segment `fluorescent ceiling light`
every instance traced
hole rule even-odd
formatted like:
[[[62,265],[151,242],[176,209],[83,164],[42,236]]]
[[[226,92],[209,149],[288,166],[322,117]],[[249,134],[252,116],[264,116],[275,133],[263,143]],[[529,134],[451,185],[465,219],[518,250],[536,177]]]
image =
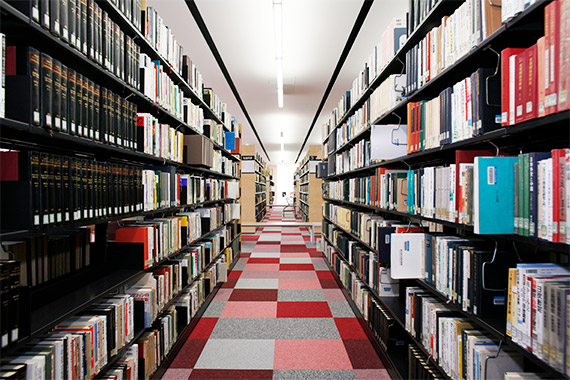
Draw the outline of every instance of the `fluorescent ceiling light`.
[[[283,63],[282,40],[282,0],[273,0],[273,7],[275,39],[275,54],[276,60],[277,80],[278,100],[278,104],[279,108],[283,108]]]

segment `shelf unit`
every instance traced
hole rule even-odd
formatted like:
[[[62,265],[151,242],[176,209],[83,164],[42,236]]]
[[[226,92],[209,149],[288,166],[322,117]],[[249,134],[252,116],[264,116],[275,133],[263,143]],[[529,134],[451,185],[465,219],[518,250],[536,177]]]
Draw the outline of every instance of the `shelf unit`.
[[[298,185],[296,185],[296,196],[299,213],[299,215],[303,221],[314,222],[318,223],[322,214],[321,210],[322,200],[322,192],[321,188],[322,180],[316,177],[316,164],[323,158],[323,146],[319,145],[310,145],[306,156],[302,159],[299,167],[296,173],[296,178],[298,178]]]
[[[265,164],[255,149],[255,145],[244,144],[242,147],[242,161],[240,187],[241,187],[242,201],[241,219],[242,223],[260,222],[265,217],[268,201],[268,190],[269,186],[268,178],[269,174]],[[254,233],[256,229],[255,227],[243,227],[243,233]]]
[[[440,0],[411,34],[405,43],[363,93],[324,135],[323,143],[327,148],[326,160],[334,159],[335,155],[344,151],[360,141],[370,137],[370,125],[383,124],[405,124],[407,120],[407,104],[430,99],[470,74],[482,65],[498,66],[496,53],[507,47],[528,47],[544,33],[544,9],[552,0],[539,0],[511,19],[458,60],[413,92],[408,94],[394,107],[370,122],[368,126],[340,147],[332,146],[331,136],[358,110],[367,102],[376,88],[392,74],[400,74],[405,67],[406,53],[420,41],[434,27],[439,25],[442,17],[452,14],[464,1]],[[374,162],[370,166],[342,173],[330,174],[324,178],[325,182],[356,178],[374,174],[377,168],[413,169],[455,162],[455,151],[459,149],[484,149],[515,155],[521,152],[548,151],[554,148],[567,148],[569,143],[568,126],[570,122],[570,111],[566,110],[498,129],[478,136],[380,162]],[[517,253],[530,262],[553,261],[567,264],[570,248],[567,244],[516,235],[476,235],[472,226],[372,206],[343,199],[332,199],[324,192],[323,200],[349,209],[382,216],[388,219],[400,220],[404,223],[416,223],[430,229],[457,236],[481,238],[491,242],[497,241],[500,247],[507,249],[517,249]],[[434,366],[446,377],[444,370],[432,358],[419,341],[405,330],[405,288],[411,286],[420,287],[441,301],[450,304],[458,315],[476,323],[481,330],[494,337],[523,357],[525,370],[546,373],[552,378],[569,379],[568,375],[554,368],[512,341],[505,333],[506,322],[504,318],[486,319],[465,311],[451,302],[431,284],[419,280],[400,280],[400,297],[380,297],[370,284],[365,284],[375,300],[387,310],[405,336],[406,344],[412,343],[420,349]],[[347,230],[323,215],[323,223],[337,230],[366,250],[378,254],[380,253],[361,239],[356,232]],[[408,365],[398,361],[399,355],[387,349],[385,354],[391,367],[392,375],[397,378],[408,378]],[[332,247],[339,259],[347,263],[351,269],[365,283],[364,277],[347,259],[323,227],[325,246]]]
[[[41,285],[20,287],[19,339],[1,350],[1,355],[6,356],[19,353],[34,339],[39,338],[63,320],[84,310],[101,298],[119,292],[124,292],[125,287],[180,252],[176,252],[145,270],[118,268],[109,253],[109,226],[126,219],[142,220],[148,217],[164,217],[174,215],[178,212],[235,202],[231,199],[214,199],[198,203],[71,222],[19,230],[4,228],[0,231],[1,242],[27,239],[47,235],[55,235],[87,226],[92,231],[91,264],[87,267],[54,279]],[[160,123],[170,124],[186,135],[201,135],[212,142],[214,149],[220,151],[223,156],[239,164],[240,159],[213,140],[194,129],[176,116],[146,96],[139,90],[121,79],[37,23],[4,0],[0,0],[0,32],[6,34],[9,43],[21,46],[32,46],[53,57],[101,85],[135,104],[138,112],[147,112],[158,118]],[[213,179],[238,180],[238,176],[221,173],[205,167],[195,167],[148,154],[132,149],[66,133],[55,129],[40,128],[18,120],[0,118],[0,145],[4,148],[38,151],[119,164],[128,164],[140,167],[166,166],[175,168],[176,173],[190,174]],[[168,75],[191,101],[202,109],[205,117],[223,125],[224,130],[231,130],[237,126],[223,124],[223,115],[217,114],[206,104],[202,98],[160,54],[111,0],[96,0],[98,4],[128,37],[134,38],[141,51],[164,66]],[[239,254],[241,233],[239,224],[232,220],[206,233],[191,243],[198,243],[223,227],[233,225],[234,235],[229,243],[216,255],[216,259],[225,254],[228,247],[233,249],[231,260]],[[135,332],[135,337],[114,356],[107,363],[95,377],[102,376],[147,329]],[[162,313],[189,287],[185,288],[164,306]],[[213,296],[212,293],[197,315],[201,314]],[[190,332],[196,321],[195,317],[185,330]],[[210,269],[211,264],[203,268],[201,275]]]

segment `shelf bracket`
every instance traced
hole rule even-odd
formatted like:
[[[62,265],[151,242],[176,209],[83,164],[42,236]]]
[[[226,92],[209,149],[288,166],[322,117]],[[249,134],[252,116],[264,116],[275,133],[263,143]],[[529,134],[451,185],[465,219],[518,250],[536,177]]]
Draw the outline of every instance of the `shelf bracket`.
[[[485,373],[484,375],[486,379],[487,374],[487,370],[488,366],[487,365],[487,361],[490,359],[494,359],[498,358],[502,348],[503,341],[502,338],[499,342],[498,348],[496,354],[492,356],[489,356],[485,358]]]
[[[408,145],[407,138],[405,143],[400,143],[399,140],[394,141],[394,132],[398,130],[399,130],[402,125],[401,122],[402,118],[394,112],[390,113],[394,115],[399,119],[398,124],[396,128],[392,129],[391,134],[391,144],[397,146]]]
[[[506,289],[498,289],[488,288],[486,285],[485,277],[486,279],[485,273],[486,265],[494,263],[498,250],[498,243],[499,242],[495,241],[495,247],[492,259],[490,262],[484,262],[482,265],[482,276],[481,282],[482,280],[482,286],[483,290],[490,291],[503,291]]]
[[[500,53],[499,53],[490,46],[488,46],[484,49],[490,51],[494,53],[497,57],[497,63],[496,65],[494,74],[489,76],[485,79],[486,89],[485,98],[486,96],[486,104],[490,106],[501,106],[501,104],[491,104],[489,100],[489,82],[490,78],[496,77],[498,74],[500,69],[501,59]]]

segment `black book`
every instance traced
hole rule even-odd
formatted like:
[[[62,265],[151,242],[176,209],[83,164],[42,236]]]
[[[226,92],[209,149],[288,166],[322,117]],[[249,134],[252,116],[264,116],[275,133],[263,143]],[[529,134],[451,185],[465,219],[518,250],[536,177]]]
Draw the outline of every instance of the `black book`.
[[[49,169],[48,165],[49,161],[49,155],[45,153],[40,153],[40,184],[41,188],[40,190],[41,196],[42,214],[42,225],[49,225],[51,220],[50,216],[51,208],[51,189],[49,177]]]
[[[121,98],[122,121],[122,125],[125,127],[124,128],[123,147],[130,147],[130,142],[131,138],[130,133],[130,121],[128,117],[128,106],[127,101],[123,98]]]
[[[95,49],[95,56],[97,63],[102,64],[102,24],[102,11],[99,5],[96,2],[94,5],[94,24],[95,32],[94,30],[95,35],[94,39]]]
[[[49,0],[39,0],[40,24],[43,27],[49,30],[51,26],[50,17],[50,4]],[[16,3],[19,0],[15,0]]]
[[[79,0],[80,10],[80,23],[78,24],[80,27],[80,31],[81,39],[80,37],[81,45],[81,50],[83,54],[87,56],[88,54],[88,5],[87,0]]]
[[[99,85],[94,83],[93,86],[93,108],[94,112],[93,119],[94,137],[96,141],[101,141],[100,124],[101,126],[101,108],[100,99],[101,93]]]
[[[116,144],[115,117],[115,94],[111,91],[107,89],[107,105],[108,117],[107,132],[109,136],[109,142],[114,145]]]
[[[109,216],[114,215],[114,194],[115,190],[114,185],[114,164],[109,163],[106,168],[107,176],[106,197],[107,213]]]
[[[82,311],[79,315],[102,315],[106,316],[107,345],[108,358],[110,358],[116,347],[116,325],[117,321],[115,320],[116,314],[116,305],[93,305],[88,308]]]
[[[113,193],[114,197],[113,201],[114,213],[116,216],[122,213],[121,195],[122,188],[121,184],[122,178],[122,166],[118,165],[114,165],[114,172],[113,183],[114,189]]]
[[[40,53],[35,49],[30,47],[12,46],[6,46],[5,63],[5,89],[6,93],[5,100],[5,110],[7,118],[29,123],[38,126],[42,125],[41,110],[41,98]]]
[[[42,125],[47,128],[51,128],[53,125],[53,108],[52,104],[53,94],[53,81],[52,62],[52,58],[46,54],[41,53],[41,89],[42,93],[41,102],[41,109]]]
[[[75,79],[76,109],[75,108],[76,114],[75,118],[76,122],[77,134],[79,136],[84,136],[84,132],[85,122],[83,118],[83,77],[81,73],[76,72]]]
[[[95,11],[94,8],[94,0],[88,0],[87,5],[87,41],[88,57],[93,60],[96,60],[95,55],[95,32],[94,21],[95,23],[94,16]]]
[[[95,172],[94,168],[95,166],[95,162],[90,160],[86,160],[87,168],[87,188],[85,189],[87,193],[88,217],[93,218],[94,217],[95,199],[94,183],[95,177]]]
[[[63,223],[63,189],[62,166],[62,157],[58,155],[53,155],[52,158],[53,175],[54,191],[53,193],[55,209],[55,219],[56,223]]]
[[[69,21],[69,9],[68,11],[69,4],[68,0],[59,0],[60,4],[60,11],[59,15],[60,19],[60,28],[61,36],[64,41],[69,42],[69,29],[68,25]]]
[[[68,121],[69,125],[68,132],[74,135],[77,133],[77,123],[76,119],[77,115],[77,107],[76,84],[76,71],[70,68],[68,70],[68,79],[67,83],[68,91],[68,116],[69,120]]]
[[[63,156],[61,162],[62,163],[61,168],[62,192],[62,204],[63,222],[70,222],[72,219],[71,210],[72,204],[72,193],[71,170],[71,161],[70,157]]]
[[[53,96],[52,100],[53,120],[53,125],[56,130],[61,130],[61,100],[62,96],[61,77],[61,62],[56,59],[52,59],[53,83]]]
[[[121,97],[115,94],[114,97],[115,104],[114,102],[115,113],[114,111],[115,119],[115,132],[116,144],[119,146],[123,146],[123,129],[124,127],[122,117]]]
[[[54,34],[58,36],[60,36],[60,4],[59,0],[51,0],[50,2],[49,0],[50,8],[50,31]]]
[[[76,32],[77,24],[76,26],[77,18],[77,0],[68,0],[68,25],[69,41],[72,46],[76,47],[77,41]]]
[[[84,38],[82,34],[82,9],[81,0],[76,0],[75,24],[76,42],[75,47],[80,51],[82,51],[82,49]]]
[[[47,179],[49,183],[49,213],[50,223],[53,224],[57,222],[58,201],[57,203],[58,197],[56,183],[56,156],[52,154],[48,154],[47,156],[48,164],[48,177]]]
[[[108,134],[109,126],[108,128],[109,120],[109,115],[107,103],[108,91],[105,87],[101,87],[100,90],[101,95],[100,102],[100,112],[101,116],[100,121],[100,128],[101,140],[106,143],[109,143],[109,132]]]
[[[69,117],[69,89],[68,85],[69,75],[69,71],[67,67],[61,64],[61,99],[60,103],[61,113],[60,111],[61,117],[61,130],[69,134],[69,125],[68,121]]]
[[[108,189],[108,182],[109,170],[109,166],[106,162],[106,164],[102,166],[101,179],[101,198],[102,216],[109,216]]]
[[[95,139],[95,121],[94,98],[94,84],[92,80],[88,80],[87,86],[88,102],[88,110],[89,132],[89,136],[91,139]]]
[[[9,330],[10,310],[10,276],[11,264],[8,262],[0,262],[0,319],[1,347],[4,348],[8,346],[9,342],[10,328]]]
[[[126,80],[125,73],[125,36],[123,31],[118,28],[118,26],[117,25],[119,35],[118,44],[119,42],[118,49],[119,57],[118,55],[119,63],[119,70],[118,75],[120,79],[125,80]]]
[[[110,63],[109,54],[110,50],[109,31],[109,24],[110,20],[106,11],[102,11],[102,31],[103,35],[102,38],[103,42],[102,47],[102,53],[103,57],[102,58],[103,62],[102,63],[104,67],[108,70],[110,69]]]
[[[473,118],[474,130],[474,135],[479,135],[501,128],[501,122],[500,118],[501,112],[501,83],[500,72],[494,75],[495,70],[488,68],[480,68],[471,75],[473,104],[478,106],[477,110],[473,109],[473,114],[478,114],[478,119]]]
[[[81,177],[80,178],[81,172],[80,159],[71,157],[70,159],[71,191],[71,214],[74,221],[82,220],[81,210],[82,206]]]
[[[40,7],[39,0],[7,0],[8,3],[30,18],[34,21],[40,24]],[[49,11],[48,14],[49,16]]]
[[[92,131],[90,123],[89,114],[89,79],[84,76],[83,75],[81,83],[82,87],[81,118],[83,126],[83,136],[87,138],[92,138]]]
[[[114,69],[113,72],[117,77],[121,78],[121,74],[120,56],[121,52],[120,37],[120,30],[117,24],[113,22],[112,26],[113,30],[113,65]]]

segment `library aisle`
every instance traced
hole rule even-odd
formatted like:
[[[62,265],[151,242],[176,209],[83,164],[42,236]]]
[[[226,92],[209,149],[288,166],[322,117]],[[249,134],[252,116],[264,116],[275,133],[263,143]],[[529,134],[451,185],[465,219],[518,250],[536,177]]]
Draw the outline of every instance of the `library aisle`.
[[[303,229],[288,227],[259,228],[257,233],[243,236],[241,257],[228,276],[228,282],[222,286],[164,376],[164,380],[187,379],[391,379],[345,297],[322,255],[310,241],[309,233]],[[264,220],[281,220],[283,207],[273,207]]]

